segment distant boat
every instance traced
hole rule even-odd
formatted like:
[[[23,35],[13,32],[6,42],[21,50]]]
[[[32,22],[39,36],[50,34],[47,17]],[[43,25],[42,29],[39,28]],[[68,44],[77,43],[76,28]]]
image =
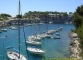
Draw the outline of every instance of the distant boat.
[[[72,24],[72,22],[69,23]]]
[[[52,24],[54,22],[49,22],[49,24]]]
[[[11,28],[15,26],[10,26],[9,29],[13,29]]]
[[[28,47],[27,50],[31,53],[40,55],[45,53],[46,52],[42,50],[37,48]]]
[[[32,24],[25,24],[26,27],[34,25]]]
[[[27,24],[28,26],[32,26],[34,24]]]
[[[40,23],[38,24],[45,24],[42,22]]]
[[[53,38],[55,39],[60,39],[60,35],[59,37],[58,35]]]
[[[2,29],[2,31],[6,32],[8,30],[6,29]]]
[[[56,35],[60,36],[60,33],[56,33]]]
[[[65,22],[65,24],[70,24],[67,22]]]
[[[10,27],[9,28],[9,29],[16,30],[17,30],[17,28],[13,26],[12,26]]]

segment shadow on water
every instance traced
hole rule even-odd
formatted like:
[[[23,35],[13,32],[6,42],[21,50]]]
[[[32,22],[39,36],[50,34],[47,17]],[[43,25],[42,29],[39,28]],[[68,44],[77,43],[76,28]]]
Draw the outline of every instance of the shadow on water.
[[[28,57],[29,60],[43,60],[41,59],[45,57],[43,55],[33,54],[29,52],[28,51],[29,56]]]

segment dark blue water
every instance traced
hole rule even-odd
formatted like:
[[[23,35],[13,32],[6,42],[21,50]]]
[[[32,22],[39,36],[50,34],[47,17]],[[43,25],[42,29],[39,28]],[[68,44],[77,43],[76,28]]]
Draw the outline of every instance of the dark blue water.
[[[32,60],[41,60],[43,58],[49,58],[47,57],[52,58],[62,58],[69,57],[70,53],[69,55],[69,47],[70,39],[68,35],[68,33],[72,30],[70,29],[74,29],[74,26],[71,24],[59,24],[60,27],[63,27],[63,30],[59,32],[61,36],[61,39],[50,39],[46,38],[42,40],[41,41],[42,45],[39,47],[37,47],[46,51],[44,55],[42,56],[41,56],[30,54],[29,51],[27,55],[27,53],[24,41],[25,41],[24,38],[23,27],[21,28],[20,29],[20,34],[21,38],[20,36],[21,41],[20,39],[21,45],[21,49],[20,47],[21,51],[21,54],[25,56],[27,59]],[[3,58],[3,54],[5,58],[7,60],[7,58],[6,51],[7,51],[6,47],[11,46],[12,46],[17,49],[18,49],[18,30],[12,30],[8,28],[11,26],[8,26],[4,27],[0,28],[0,29],[5,28],[7,29],[7,32],[4,32],[0,33],[0,60]],[[31,35],[35,33],[33,32],[36,32],[36,27],[34,26],[27,26],[29,27],[24,27],[25,32],[25,34],[26,38]],[[38,25],[37,28],[38,26],[37,31],[37,33],[42,33],[40,32],[46,31],[46,26],[48,25],[44,24],[42,25]],[[55,29],[56,29],[58,28],[58,24],[49,24],[48,26],[48,30]],[[8,35],[8,38],[4,38],[5,35]],[[4,44],[4,52],[3,49],[3,42]],[[56,32],[55,34],[52,35],[55,36]]]

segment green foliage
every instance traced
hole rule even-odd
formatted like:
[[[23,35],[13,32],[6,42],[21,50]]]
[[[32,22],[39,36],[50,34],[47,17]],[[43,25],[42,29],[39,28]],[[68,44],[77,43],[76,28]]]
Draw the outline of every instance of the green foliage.
[[[22,18],[22,15],[16,15],[16,18]]]
[[[73,20],[72,21],[76,28],[79,28],[83,23],[83,5],[82,5],[76,9],[76,11],[73,16]]]
[[[11,17],[11,15],[7,14],[1,14],[2,17]]]
[[[56,15],[59,14],[59,15],[63,14],[64,17],[67,17],[68,16],[67,12],[60,12],[54,11],[56,12],[48,11],[43,12],[39,11],[32,11],[34,12],[30,11],[28,12],[26,12],[23,17],[26,18],[34,17],[38,16],[44,18],[50,18],[52,16],[49,16],[49,13],[56,14]]]
[[[76,28],[75,32],[79,35],[77,36],[81,39],[79,40],[80,44],[79,46],[82,50],[82,53],[81,51],[80,55],[83,56],[83,5],[82,5],[78,7],[77,7],[76,11],[73,16],[73,20],[72,21],[74,25]]]
[[[7,18],[12,16],[8,14],[0,14],[0,21],[7,20],[9,19]]]
[[[80,27],[75,30],[78,35],[78,37],[81,39],[79,40],[80,44],[79,46],[82,50],[82,52],[81,56],[83,56],[83,25],[80,26]]]

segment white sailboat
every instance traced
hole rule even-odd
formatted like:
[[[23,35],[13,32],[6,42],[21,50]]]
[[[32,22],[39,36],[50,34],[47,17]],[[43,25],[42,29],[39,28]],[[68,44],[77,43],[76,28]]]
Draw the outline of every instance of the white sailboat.
[[[7,57],[8,55],[9,60],[27,60],[20,52],[20,37],[18,38],[19,50],[17,50],[13,48],[14,51],[11,51],[11,50],[7,52]],[[20,24],[19,25],[20,21],[20,17],[17,18],[19,19],[18,26],[19,24],[18,29],[18,36],[20,36],[20,26],[19,28]],[[17,15],[21,16],[20,13],[20,0],[19,1],[19,14]],[[11,47],[8,47],[9,50]]]
[[[27,50],[31,53],[35,54],[39,54],[40,55],[45,53],[46,52],[42,50],[37,48],[27,47]]]
[[[36,31],[35,35],[29,36],[28,35],[28,40],[33,40],[31,41],[36,40],[41,40],[43,38],[39,37],[41,36],[37,34],[37,18],[34,19],[36,19],[35,28],[36,26]]]
[[[9,51],[8,53],[7,51],[8,58],[11,60],[27,60],[24,56],[20,54],[20,59],[19,57],[19,53],[13,51]]]

